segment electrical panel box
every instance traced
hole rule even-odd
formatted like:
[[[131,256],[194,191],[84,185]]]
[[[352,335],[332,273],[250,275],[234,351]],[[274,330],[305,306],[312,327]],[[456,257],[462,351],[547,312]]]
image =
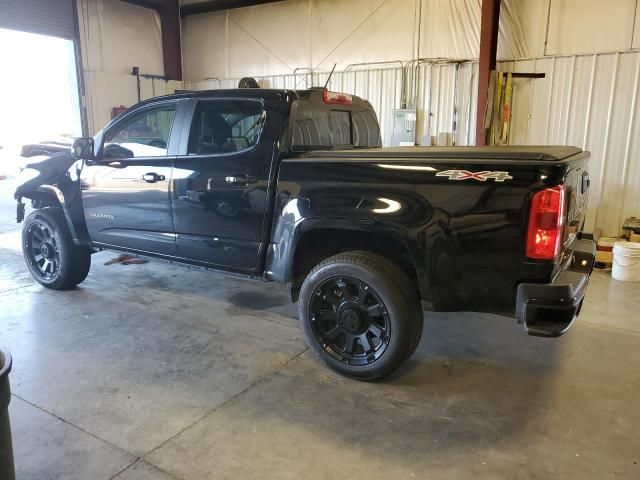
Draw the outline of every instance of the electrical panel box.
[[[393,123],[392,146],[411,146],[415,145],[416,131],[416,122],[417,118],[415,109],[395,109],[393,112]]]

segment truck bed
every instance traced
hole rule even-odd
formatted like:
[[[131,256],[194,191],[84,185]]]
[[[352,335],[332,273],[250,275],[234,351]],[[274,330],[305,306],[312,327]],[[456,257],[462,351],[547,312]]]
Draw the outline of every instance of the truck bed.
[[[422,298],[431,301],[440,309],[464,309],[514,315],[516,285],[523,282],[548,283],[563,269],[573,252],[573,243],[584,222],[588,184],[587,164],[589,153],[572,146],[523,146],[491,147],[420,147],[374,148],[308,152],[296,157],[284,159],[280,166],[275,214],[276,218],[293,210],[292,205],[305,207],[298,213],[303,219],[330,218],[327,241],[335,234],[330,228],[360,229],[370,235],[384,231],[394,238],[403,239],[416,267],[415,275],[421,286]],[[567,216],[562,250],[556,262],[528,260],[524,251],[530,201],[535,192],[559,184],[565,184]],[[275,227],[274,244],[296,235],[290,232],[282,238]],[[284,276],[280,271],[276,278]]]

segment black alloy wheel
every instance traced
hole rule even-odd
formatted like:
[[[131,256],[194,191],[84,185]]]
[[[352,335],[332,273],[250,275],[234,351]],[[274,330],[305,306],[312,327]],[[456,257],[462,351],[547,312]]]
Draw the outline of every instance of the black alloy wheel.
[[[343,375],[360,380],[375,380],[383,378],[396,371],[416,349],[422,332],[423,318],[415,285],[398,265],[375,253],[363,251],[349,251],[332,256],[320,262],[309,272],[301,286],[298,305],[299,319],[307,343],[316,358],[335,371]]]
[[[53,232],[51,228],[43,222],[36,220],[30,224],[28,228],[25,232],[25,246],[24,250],[27,261],[33,266],[32,272],[41,278],[46,281],[53,281],[59,273],[61,260],[60,257],[60,250],[58,246]]]
[[[341,362],[350,365],[364,365],[372,363],[383,355],[391,337],[391,325],[387,308],[378,294],[367,284],[353,277],[345,275],[330,278],[317,287],[312,297],[310,308],[311,326],[317,339],[328,353]]]
[[[91,263],[91,251],[86,247],[77,245],[72,239],[66,219],[62,209],[53,207],[47,207],[33,211],[25,218],[22,233],[22,246],[25,262],[34,279],[39,283],[47,288],[55,290],[64,290],[72,288],[82,282],[86,277],[89,271]]]

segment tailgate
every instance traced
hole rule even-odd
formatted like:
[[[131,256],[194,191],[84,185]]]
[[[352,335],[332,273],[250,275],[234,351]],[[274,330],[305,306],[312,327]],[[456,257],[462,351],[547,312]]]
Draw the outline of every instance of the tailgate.
[[[567,203],[567,215],[564,240],[565,244],[573,240],[576,234],[581,231],[584,226],[590,182],[588,167],[589,163],[588,151],[576,157],[579,157],[574,161],[570,162],[564,181],[566,187]]]
[[[554,277],[565,267],[565,263],[572,258],[575,245],[584,227],[586,216],[588,198],[590,185],[589,168],[589,152],[581,152],[575,159],[568,162],[564,177],[566,201],[566,211],[567,211],[563,236],[563,242],[560,255],[554,270]]]

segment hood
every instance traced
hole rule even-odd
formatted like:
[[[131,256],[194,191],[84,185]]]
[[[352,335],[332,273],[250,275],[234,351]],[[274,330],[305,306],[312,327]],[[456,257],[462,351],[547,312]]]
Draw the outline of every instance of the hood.
[[[59,178],[65,174],[76,161],[71,155],[70,148],[67,147],[62,151],[48,155],[40,155],[32,157],[24,165],[24,167],[16,179],[16,190],[13,196],[16,198],[24,196],[28,197],[29,192],[32,192],[42,185],[52,185],[58,182]]]
[[[70,140],[58,140],[54,141],[48,141],[32,144],[27,144],[22,146],[21,153],[22,157],[46,156],[50,156],[57,153],[67,152],[71,149],[72,143]]]

